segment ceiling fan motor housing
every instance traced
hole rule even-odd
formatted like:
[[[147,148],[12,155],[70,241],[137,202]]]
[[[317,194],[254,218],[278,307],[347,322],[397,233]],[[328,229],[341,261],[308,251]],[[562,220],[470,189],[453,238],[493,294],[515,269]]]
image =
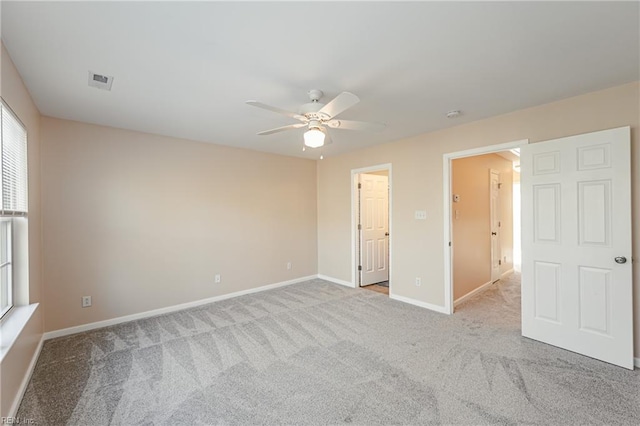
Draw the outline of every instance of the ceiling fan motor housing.
[[[323,96],[323,92],[321,90],[315,89],[311,89],[308,93],[311,102],[318,102],[322,97]]]
[[[310,120],[309,123],[308,128],[311,129],[322,129],[322,124],[320,121],[316,120]]]
[[[306,114],[312,115],[316,114],[325,104],[315,101],[316,102],[312,102],[304,104],[300,107],[299,113],[302,115],[306,116],[310,119],[313,119]]]
[[[311,102],[304,104],[300,107],[299,113],[305,116],[309,120],[315,120],[319,121],[326,120],[332,118],[327,115],[323,114],[317,114],[326,104],[319,102],[323,95],[323,91],[316,89],[311,89],[308,93]]]

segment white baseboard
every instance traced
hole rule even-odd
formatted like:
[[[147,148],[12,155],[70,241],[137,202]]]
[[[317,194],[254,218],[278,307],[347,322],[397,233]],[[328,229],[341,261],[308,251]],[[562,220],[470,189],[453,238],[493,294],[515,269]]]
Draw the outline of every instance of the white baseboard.
[[[335,278],[320,274],[316,276],[320,279],[334,283],[352,288],[356,288],[353,284],[353,283]]]
[[[390,293],[389,296],[392,299],[424,308],[440,313],[448,314],[449,313],[444,306],[434,305],[429,303],[416,300],[408,297],[400,296]]]
[[[311,275],[290,280],[249,289],[208,298],[166,307],[143,312],[77,326],[51,331],[44,333],[44,340],[65,336],[95,329],[146,318],[174,312],[207,304],[249,294],[265,291],[306,281],[317,278],[317,275]]]
[[[634,362],[635,366],[636,367],[640,369],[640,358],[634,358]]]
[[[29,365],[26,373],[9,411],[8,416],[9,418],[16,417],[18,410],[28,386],[35,368],[38,359],[43,346],[44,340],[44,336],[41,336],[38,345]]]
[[[501,278],[504,278],[509,275],[513,273],[514,271],[513,267],[512,269],[510,269],[501,274]]]
[[[488,288],[494,283],[490,281],[486,283],[485,283],[468,293],[462,296],[454,301],[454,307],[477,294],[482,292],[488,289]]]

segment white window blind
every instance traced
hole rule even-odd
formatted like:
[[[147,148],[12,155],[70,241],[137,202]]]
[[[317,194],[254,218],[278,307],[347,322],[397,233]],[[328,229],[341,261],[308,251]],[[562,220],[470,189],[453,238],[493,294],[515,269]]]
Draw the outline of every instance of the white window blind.
[[[28,208],[27,193],[27,137],[26,130],[20,121],[3,102],[0,103],[1,137],[0,163],[1,173],[1,197],[0,216],[25,216]]]

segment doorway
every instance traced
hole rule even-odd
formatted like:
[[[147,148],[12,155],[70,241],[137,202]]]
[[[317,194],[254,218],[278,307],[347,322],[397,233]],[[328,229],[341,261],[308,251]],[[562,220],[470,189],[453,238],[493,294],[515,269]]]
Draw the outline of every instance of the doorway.
[[[457,304],[488,288],[491,284],[512,272],[514,267],[514,236],[519,230],[514,231],[512,219],[504,220],[508,215],[513,217],[520,206],[513,209],[513,184],[515,172],[512,161],[518,158],[509,152],[527,144],[528,140],[524,140],[444,155],[444,164],[445,266],[445,310],[452,315]],[[466,184],[454,186],[454,171],[457,175],[455,180]]]
[[[632,292],[633,288],[632,269],[628,261],[631,251],[631,215],[630,126],[560,138],[527,145],[527,140],[444,155],[445,269],[445,309],[450,314],[454,312],[451,201],[451,164],[454,159],[518,148],[522,158],[522,227],[521,324],[522,336],[629,369],[634,368],[633,309]]]
[[[462,302],[486,290],[493,284],[505,278],[514,271],[514,235],[520,231],[514,227],[514,210],[513,201],[513,187],[518,173],[513,165],[519,165],[519,150],[512,150],[454,159],[451,164],[452,242],[453,287],[454,309]]]
[[[382,165],[352,170],[352,275],[354,287],[361,287],[388,295],[391,291],[391,223],[390,219],[391,205],[391,164]]]

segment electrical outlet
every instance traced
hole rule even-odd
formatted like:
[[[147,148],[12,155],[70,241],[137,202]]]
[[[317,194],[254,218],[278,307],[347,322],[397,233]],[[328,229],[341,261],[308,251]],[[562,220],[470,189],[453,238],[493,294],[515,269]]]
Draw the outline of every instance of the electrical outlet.
[[[287,270],[291,270],[292,268],[292,262],[288,261],[286,266],[287,268]]]
[[[416,277],[415,281],[415,285],[418,287],[422,286],[421,285],[421,279],[420,277]]]
[[[220,283],[221,281],[221,276],[220,274],[216,274],[214,278],[214,282],[216,283]]]
[[[92,305],[92,300],[91,296],[83,296],[81,300],[82,302],[82,308],[91,307]]]
[[[426,220],[427,216],[427,212],[424,210],[416,210],[414,215],[416,220]]]

